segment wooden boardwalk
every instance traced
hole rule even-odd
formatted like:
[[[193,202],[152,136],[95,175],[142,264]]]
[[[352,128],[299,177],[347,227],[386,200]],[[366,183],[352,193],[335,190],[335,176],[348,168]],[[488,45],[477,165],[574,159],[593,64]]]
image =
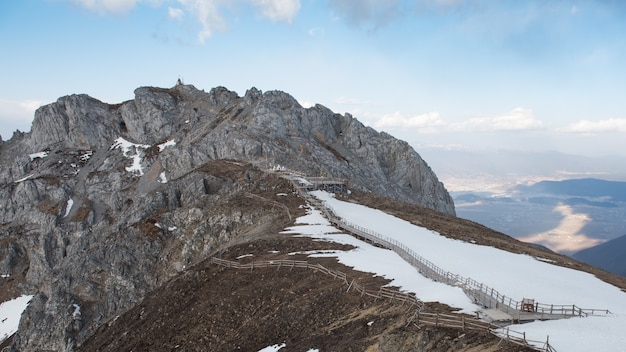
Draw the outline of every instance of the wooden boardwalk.
[[[545,320],[593,316],[606,316],[612,313],[607,309],[591,309],[581,308],[575,305],[561,305],[534,303],[531,310],[528,305],[504,295],[493,288],[471,279],[444,270],[419,255],[414,251],[403,244],[393,239],[348,222],[337,216],[331,207],[315,198],[308,193],[312,188],[305,177],[296,174],[288,175],[284,177],[291,180],[294,187],[307,202],[323,213],[326,218],[333,224],[351,234],[377,246],[392,250],[413,266],[424,276],[436,281],[460,288],[478,305],[483,307],[482,311],[477,312],[484,320],[505,326],[509,324],[538,320]],[[507,331],[502,331],[495,334],[511,341],[518,340],[520,345],[532,347],[540,351],[555,351],[547,340],[541,349],[526,342],[525,334],[521,338],[508,336],[512,332],[507,328],[501,327]]]
[[[422,257],[413,250],[397,240],[385,236],[339,218],[329,206],[310,195],[306,190],[293,183],[301,196],[323,213],[326,218],[334,225],[360,238],[384,248],[392,250],[413,266],[424,276],[436,281],[460,288],[478,305],[486,309],[497,309],[512,317],[510,323],[523,322],[534,320],[542,320],[559,319],[571,317],[604,316],[611,313],[606,309],[591,309],[581,308],[575,305],[562,305],[535,303],[529,312],[521,301],[513,299],[502,294],[493,288],[471,279],[444,270]]]
[[[410,314],[407,321],[407,326],[411,324],[419,328],[423,326],[429,326],[453,328],[464,330],[482,331],[496,336],[503,340],[517,345],[526,347],[543,352],[557,352],[549,343],[548,338],[544,341],[527,340],[525,333],[503,328],[485,321],[468,317],[464,315],[423,312],[424,306],[423,302],[411,294],[401,292],[396,289],[383,286],[376,290],[366,290],[364,286],[359,285],[354,279],[350,280],[345,273],[327,268],[319,264],[313,264],[305,261],[287,260],[270,260],[241,263],[213,257],[211,263],[227,268],[247,270],[256,270],[273,267],[289,269],[300,268],[309,269],[329,275],[334,279],[341,279],[348,287],[346,293],[354,291],[364,297],[370,297],[376,299],[387,299],[408,307],[407,312]]]

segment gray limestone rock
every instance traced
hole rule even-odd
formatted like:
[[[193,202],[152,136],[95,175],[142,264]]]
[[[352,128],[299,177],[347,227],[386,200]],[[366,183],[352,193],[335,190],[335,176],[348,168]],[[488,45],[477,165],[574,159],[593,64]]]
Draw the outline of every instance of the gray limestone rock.
[[[270,226],[286,216],[283,207],[260,207],[265,198],[250,196],[261,192],[278,193],[273,187],[290,189],[287,181],[270,181],[260,169],[279,165],[312,176],[327,176],[348,180],[352,188],[377,193],[451,214],[455,213],[452,199],[426,163],[407,143],[365,126],[348,114],[336,114],[320,105],[305,109],[290,95],[278,91],[262,92],[252,87],[243,97],[220,86],[207,93],[185,84],[169,89],[146,87],[136,89],[135,99],[113,106],[84,95],[67,96],[37,110],[31,133],[16,133],[9,141],[0,141],[0,267],[2,292],[6,298],[30,293],[34,296],[24,315],[8,351],[71,351],[104,323],[140,301],[146,294],[185,268],[205,258],[222,245],[262,226]]]

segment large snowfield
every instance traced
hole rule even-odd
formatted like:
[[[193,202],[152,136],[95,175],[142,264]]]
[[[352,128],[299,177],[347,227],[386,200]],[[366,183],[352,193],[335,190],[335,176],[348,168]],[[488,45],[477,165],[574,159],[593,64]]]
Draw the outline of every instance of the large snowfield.
[[[547,335],[551,345],[558,351],[626,351],[626,294],[616,287],[600,280],[590,274],[553,265],[527,255],[515,254],[487,246],[483,246],[447,238],[437,233],[374,209],[356,204],[339,201],[326,192],[317,191],[312,194],[326,203],[340,218],[401,242],[425,258],[443,269],[483,283],[514,299],[532,298],[540,303],[560,305],[574,305],[583,308],[608,309],[612,314],[600,317],[575,318],[535,322],[511,326],[511,330],[524,331],[528,340],[545,341]],[[375,273],[392,280],[391,285],[401,287],[403,291],[414,292],[422,301],[437,301],[459,308],[463,312],[470,313],[480,310],[460,289],[433,281],[420,275],[418,271],[393,252],[373,246],[337,230],[315,209],[307,215],[298,219],[298,225],[287,229],[286,233],[300,234],[316,238],[354,245],[356,250],[317,254],[317,256],[337,256],[340,262],[358,270]]]

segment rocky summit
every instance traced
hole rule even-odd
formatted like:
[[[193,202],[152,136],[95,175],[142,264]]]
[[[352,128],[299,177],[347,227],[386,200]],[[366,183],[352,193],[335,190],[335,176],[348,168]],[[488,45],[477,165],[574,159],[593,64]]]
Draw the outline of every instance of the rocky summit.
[[[339,115],[320,105],[304,109],[291,95],[277,91],[264,92],[252,88],[242,97],[222,87],[207,92],[180,83],[171,89],[144,87],[135,90],[135,99],[112,106],[85,95],[69,95],[37,110],[30,133],[16,132],[9,141],[0,141],[0,302],[26,294],[34,296],[21,318],[18,332],[1,345],[8,351],[72,351],[104,324],[134,306],[152,291],[185,270],[230,245],[285,229],[302,213],[303,200],[296,195],[290,182],[265,170],[287,168],[307,175],[338,178],[362,194],[376,194],[450,215],[455,213],[453,201],[430,168],[407,143],[365,126],[348,114]]]

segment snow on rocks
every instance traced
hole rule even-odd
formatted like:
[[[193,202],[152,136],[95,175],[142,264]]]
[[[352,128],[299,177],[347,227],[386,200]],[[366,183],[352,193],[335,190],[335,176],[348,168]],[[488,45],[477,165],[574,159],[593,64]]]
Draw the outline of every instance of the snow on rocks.
[[[66,210],[64,216],[65,217],[66,217],[70,214],[72,207],[74,203],[73,199],[69,198],[66,205]]]
[[[79,159],[80,159],[81,162],[87,162],[93,155],[93,151],[89,150],[87,151],[85,151],[85,153],[81,155]]]
[[[42,151],[37,153],[29,154],[29,156],[31,160],[32,161],[38,158],[44,158],[48,156],[49,155],[49,151]]]
[[[130,167],[126,167],[126,171],[130,172],[135,175],[142,176],[144,173],[142,165],[141,167],[143,149],[144,150],[150,147],[150,145],[136,144],[128,141],[121,137],[120,137],[115,140],[115,143],[111,146],[111,150],[119,148],[122,150],[124,156],[130,159],[132,159],[133,163]]]
[[[29,175],[28,175],[22,178],[15,181],[13,182],[16,183],[20,183],[29,179],[33,177],[34,175],[35,174],[31,174]]]
[[[281,348],[286,347],[286,344],[284,343],[280,344],[277,344],[265,347],[257,352],[276,352],[280,350]]]
[[[33,295],[23,295],[14,299],[4,302],[0,306],[0,343],[12,335],[17,331],[22,313],[27,307],[30,301],[33,297]]]
[[[173,138],[172,140],[168,140],[168,141],[158,145],[159,151],[160,152],[162,152],[166,147],[171,146],[175,146],[176,144],[175,140]]]

